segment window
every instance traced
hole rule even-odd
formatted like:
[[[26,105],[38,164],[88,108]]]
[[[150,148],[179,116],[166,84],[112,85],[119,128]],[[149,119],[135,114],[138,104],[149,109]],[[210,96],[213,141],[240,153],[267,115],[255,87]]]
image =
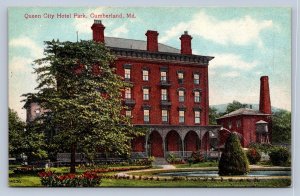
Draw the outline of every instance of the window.
[[[161,89],[161,100],[166,101],[167,101],[167,89]]]
[[[125,68],[125,79],[129,80],[130,79],[131,69]]]
[[[179,84],[183,84],[184,75],[183,72],[178,72],[178,82]]]
[[[150,121],[149,110],[150,109],[144,109],[144,122],[147,123]]]
[[[179,90],[178,92],[179,96],[179,102],[184,102],[185,98],[184,95],[184,91],[183,90]]]
[[[147,88],[143,88],[143,100],[149,100],[149,89]]]
[[[142,71],[143,75],[143,81],[148,81],[149,79],[149,71],[148,70],[144,70]]]
[[[200,92],[199,91],[195,91],[194,94],[194,100],[196,103],[200,102]]]
[[[162,81],[166,82],[167,80],[167,72],[165,71],[161,71],[161,81]]]
[[[195,111],[195,124],[200,124],[200,111]]]
[[[164,123],[168,122],[168,111],[166,110],[162,110],[162,122]]]
[[[125,91],[125,99],[131,99],[131,89],[130,88],[126,88]]]
[[[200,81],[199,78],[200,80],[199,74],[194,74],[194,84],[199,84],[200,82]]]
[[[240,128],[241,126],[241,120],[237,120],[236,123],[237,128]]]
[[[185,119],[185,111],[181,110],[179,112],[179,123],[184,123]]]
[[[232,122],[230,120],[228,123],[228,128],[231,129],[232,127]]]
[[[126,110],[125,113],[126,118],[127,117],[131,117],[132,116],[131,111],[132,110]]]

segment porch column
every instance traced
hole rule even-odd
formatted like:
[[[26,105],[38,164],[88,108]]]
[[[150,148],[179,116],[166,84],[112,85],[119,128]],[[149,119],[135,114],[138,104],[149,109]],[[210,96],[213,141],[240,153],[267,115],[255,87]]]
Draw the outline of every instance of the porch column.
[[[166,158],[166,149],[165,142],[165,138],[163,138],[163,145],[162,143],[163,146],[164,158]]]
[[[145,137],[145,151],[146,157],[150,156],[148,154],[148,137],[149,139],[148,135],[148,133]]]
[[[184,150],[185,152],[184,139],[182,140],[181,138],[182,148],[182,158],[184,158],[185,153]]]

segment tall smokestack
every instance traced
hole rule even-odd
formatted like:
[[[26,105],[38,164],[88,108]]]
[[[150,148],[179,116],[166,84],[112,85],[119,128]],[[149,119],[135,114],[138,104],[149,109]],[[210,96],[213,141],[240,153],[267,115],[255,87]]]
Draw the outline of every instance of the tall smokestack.
[[[94,24],[91,27],[91,28],[93,31],[93,40],[97,42],[101,42],[104,43],[104,31],[105,27],[102,23],[101,20],[94,20]]]
[[[260,79],[260,98],[259,107],[259,111],[266,114],[271,114],[271,103],[270,98],[269,81],[268,76],[262,76]]]

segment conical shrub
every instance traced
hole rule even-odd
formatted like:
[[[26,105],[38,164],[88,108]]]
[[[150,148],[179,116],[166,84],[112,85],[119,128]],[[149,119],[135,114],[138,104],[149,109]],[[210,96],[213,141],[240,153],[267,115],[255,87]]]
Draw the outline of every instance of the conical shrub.
[[[221,158],[219,162],[219,175],[223,176],[228,175],[243,175],[248,173],[249,171],[249,163],[246,154],[242,148],[239,138],[237,133],[234,132],[229,135],[225,144],[225,148],[223,154],[222,152]]]

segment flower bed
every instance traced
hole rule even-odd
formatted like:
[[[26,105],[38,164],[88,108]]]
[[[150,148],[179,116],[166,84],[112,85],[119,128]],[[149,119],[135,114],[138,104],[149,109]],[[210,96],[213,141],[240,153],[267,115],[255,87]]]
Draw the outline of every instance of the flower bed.
[[[41,179],[41,183],[43,186],[52,187],[93,187],[98,186],[101,182],[101,176],[94,172],[84,172],[84,173],[80,175],[70,174],[61,175],[57,175],[53,172],[50,171],[46,172],[41,172],[40,171],[39,176]]]

